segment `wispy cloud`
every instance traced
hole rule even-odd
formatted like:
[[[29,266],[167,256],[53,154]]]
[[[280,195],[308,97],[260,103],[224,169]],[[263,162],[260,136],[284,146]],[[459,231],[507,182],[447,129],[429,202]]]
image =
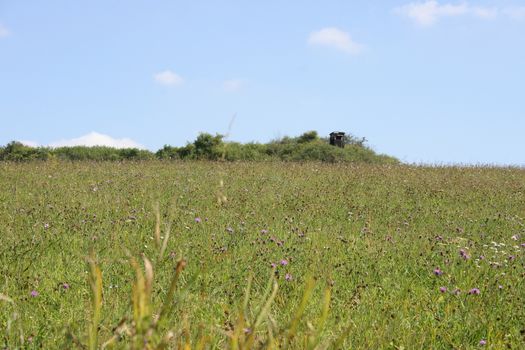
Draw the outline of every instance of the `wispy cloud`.
[[[320,46],[333,48],[348,54],[352,55],[356,55],[362,52],[364,47],[358,43],[353,40],[349,33],[334,27],[328,27],[311,33],[308,39],[308,43],[313,46]]]
[[[525,6],[521,6],[523,7],[510,7],[503,9],[503,13],[510,18],[516,20],[525,20]]]
[[[10,35],[10,31],[2,24],[0,22],[0,38],[4,38],[9,36]]]
[[[179,86],[183,84],[184,83],[184,79],[180,76],[174,72],[170,70],[167,70],[154,74],[153,79],[154,77],[154,81],[162,85],[169,86]]]
[[[84,146],[104,146],[116,148],[134,148],[145,149],[145,147],[131,139],[125,138],[117,139],[107,135],[101,134],[96,132],[92,132],[77,138],[60,140],[60,141],[50,143],[49,146],[52,147]]]
[[[456,17],[469,15],[481,19],[494,19],[498,16],[500,12],[504,12],[504,9],[493,7],[471,6],[468,2],[463,2],[455,4],[451,3],[440,3],[435,0],[429,0],[422,2],[412,2],[396,8],[394,9],[394,13],[408,18],[417,24],[423,26],[432,26],[442,18],[451,17]]]
[[[243,87],[245,83],[243,80],[239,79],[228,79],[230,80],[225,80],[222,85],[223,90],[227,92],[236,92],[240,91]]]

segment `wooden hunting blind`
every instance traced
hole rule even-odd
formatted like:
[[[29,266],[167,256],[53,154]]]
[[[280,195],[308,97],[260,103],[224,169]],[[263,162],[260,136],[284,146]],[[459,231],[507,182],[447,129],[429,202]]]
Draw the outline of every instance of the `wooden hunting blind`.
[[[344,141],[345,133],[343,132],[333,132],[331,133],[330,134],[330,145],[336,146],[339,147],[344,148],[345,144],[345,139]]]

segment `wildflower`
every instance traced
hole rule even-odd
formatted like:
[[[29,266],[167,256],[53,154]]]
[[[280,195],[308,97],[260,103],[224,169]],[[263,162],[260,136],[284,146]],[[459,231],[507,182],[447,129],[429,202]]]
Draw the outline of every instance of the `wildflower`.
[[[50,227],[49,223],[45,223],[44,225],[44,229],[48,229]]]
[[[523,248],[525,248],[525,243],[522,243],[521,246]]]
[[[442,269],[441,271],[439,267],[436,267],[433,272],[436,276],[441,276],[443,274]]]
[[[462,291],[458,288],[456,288],[453,292],[454,295],[459,295],[461,292]]]
[[[196,223],[201,223],[201,221],[202,221],[200,217],[196,217],[195,220]]]
[[[283,258],[280,262],[281,265],[284,266],[288,265],[288,260],[284,259]]]
[[[291,281],[293,278],[291,274],[287,273],[285,276],[285,280],[287,281]]]
[[[518,235],[515,235],[511,236],[511,240],[512,239],[516,241],[518,240],[519,236]]]
[[[502,285],[498,285],[498,289],[502,290],[503,288],[503,286]]]
[[[486,345],[487,341],[486,343],[486,340],[482,339],[481,341],[480,339],[479,345],[482,346]]]
[[[439,290],[441,293],[445,293],[447,290],[447,288],[443,286],[439,288]]]
[[[62,288],[65,290],[68,290],[70,287],[70,285],[66,282],[62,284]]]
[[[271,265],[272,268],[276,268],[277,266],[277,264],[272,262]]]
[[[32,290],[30,294],[32,297],[37,297],[39,295],[38,291],[34,290]]]
[[[465,260],[466,260],[470,259],[470,257],[467,252],[463,249],[460,249],[459,253],[461,257]]]
[[[442,241],[443,239],[443,237],[439,235],[434,238],[438,241]]]
[[[234,231],[231,227],[227,227],[226,230],[228,233],[233,233]]]
[[[512,255],[508,257],[508,260],[511,261],[515,259],[515,256]]]
[[[477,288],[471,288],[473,289],[469,290],[468,294],[471,295],[478,295],[480,294],[480,290]]]
[[[263,229],[259,232],[262,234],[267,234],[268,232],[268,230],[267,229]]]

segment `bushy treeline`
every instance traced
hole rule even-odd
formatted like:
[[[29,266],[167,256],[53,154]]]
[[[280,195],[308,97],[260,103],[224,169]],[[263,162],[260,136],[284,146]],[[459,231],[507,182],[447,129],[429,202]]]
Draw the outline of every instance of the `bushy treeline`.
[[[155,155],[150,151],[133,148],[119,149],[110,147],[98,146],[91,147],[81,146],[52,148],[44,147],[30,147],[19,142],[13,141],[8,144],[4,147],[0,147],[0,160],[9,161],[50,160],[48,159],[71,160],[85,160],[108,161],[131,160],[139,160],[154,159]]]
[[[226,142],[223,135],[202,133],[193,142],[181,147],[166,145],[155,153],[146,150],[132,149],[118,149],[100,146],[92,147],[79,146],[54,148],[38,147],[30,147],[17,142],[12,142],[4,147],[0,147],[0,160],[11,161],[40,160],[56,159],[65,160],[86,160],[109,161],[160,159],[165,160],[215,160],[238,161],[268,161],[272,160],[291,161],[359,162],[374,163],[398,163],[397,159],[389,156],[376,154],[373,150],[366,146],[366,140],[347,135],[345,139],[346,146],[342,148],[330,145],[327,138],[320,138],[316,131],[309,131],[297,137],[284,137],[264,144],[260,143],[250,143]]]

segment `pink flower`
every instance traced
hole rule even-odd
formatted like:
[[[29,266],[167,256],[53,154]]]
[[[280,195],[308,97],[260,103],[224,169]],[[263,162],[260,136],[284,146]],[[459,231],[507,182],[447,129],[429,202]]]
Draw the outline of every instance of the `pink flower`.
[[[468,294],[471,295],[478,295],[480,294],[480,290],[477,288],[471,288],[473,289],[469,290]]]
[[[485,346],[487,344],[486,340],[482,339],[481,341],[480,339],[479,345],[481,346]]]
[[[38,291],[34,290],[32,290],[30,294],[32,298],[33,297],[37,297],[39,295]]]
[[[201,221],[202,221],[200,217],[196,217],[195,220],[196,223],[201,223]]]
[[[288,260],[284,259],[283,258],[280,262],[281,265],[284,266],[288,265]]]
[[[439,290],[441,293],[445,293],[447,290],[447,288],[443,286],[439,288]]]
[[[442,269],[441,271],[439,267],[436,267],[433,271],[433,273],[437,276],[441,276],[443,274]]]
[[[470,258],[470,254],[469,256],[468,254],[464,249],[460,249],[459,253],[461,257],[465,260],[467,260]]]
[[[285,280],[287,281],[291,281],[293,278],[291,274],[287,273],[285,276]]]

